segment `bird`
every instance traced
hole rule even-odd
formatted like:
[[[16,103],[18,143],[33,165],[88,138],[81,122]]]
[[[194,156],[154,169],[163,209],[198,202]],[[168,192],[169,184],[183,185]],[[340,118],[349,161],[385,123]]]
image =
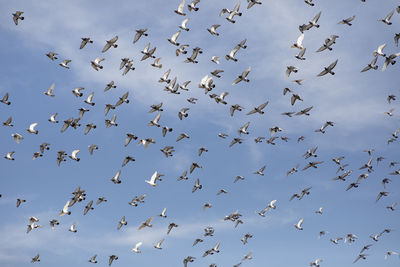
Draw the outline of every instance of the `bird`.
[[[298,38],[296,42],[297,43],[295,43],[290,47],[292,48],[296,48],[301,50],[305,48],[303,47],[302,43],[304,39],[304,33],[302,33]]]
[[[20,143],[20,140],[24,140],[24,136],[23,138],[20,134],[16,133],[11,135],[12,136],[14,141],[18,144]]]
[[[250,81],[247,77],[251,69],[251,67],[249,67],[244,71],[243,71],[241,75],[240,75],[233,81],[232,85],[233,85],[237,84],[242,81],[248,82]]]
[[[14,160],[16,159],[11,156],[16,152],[14,151],[10,151],[12,152],[8,152],[4,158],[6,158],[8,160]]]
[[[52,219],[50,222],[50,227],[54,230],[55,225],[59,225],[59,221],[55,219]]]
[[[189,20],[189,18],[187,18],[183,20],[181,24],[180,26],[179,24],[179,28],[186,31],[189,31],[189,28],[187,28],[187,24]]]
[[[67,68],[65,69],[69,69],[71,68],[67,65],[73,60],[67,59],[63,60],[59,65],[62,67]]]
[[[361,70],[361,72],[365,72],[371,69],[377,70],[378,68],[378,66],[376,64],[378,57],[376,56],[365,68]]]
[[[332,75],[336,75],[335,74],[332,70],[334,69],[337,64],[338,60],[336,60],[327,67],[325,67],[323,71],[318,74],[317,76],[323,76],[329,73]]]
[[[122,226],[126,226],[127,224],[127,222],[124,215],[119,222],[117,228],[119,230],[120,230]]]
[[[166,211],[168,209],[164,208],[160,214],[158,216],[162,217],[163,218],[167,218]]]
[[[25,13],[22,11],[16,11],[16,12],[12,14],[14,23],[16,24],[14,25],[18,25],[18,20],[22,20],[20,21],[24,20],[24,16],[21,15]]]
[[[352,26],[352,23],[349,23],[355,19],[355,15],[353,15],[353,16],[342,20],[339,22],[337,23],[340,24],[344,24],[350,26]]]
[[[178,38],[181,32],[180,30],[178,31],[171,36],[172,37],[167,40],[172,44],[176,46],[178,46],[181,44],[177,42],[177,38]]]
[[[9,97],[9,93],[6,93],[0,101],[2,103],[8,105],[12,104],[10,103],[12,102],[8,101]]]
[[[112,256],[109,256],[109,266],[111,266],[114,260],[118,260],[118,256],[114,255],[110,255]]]
[[[377,21],[379,21],[385,23],[387,25],[392,25],[392,21],[391,23],[390,20],[392,17],[394,13],[394,10],[393,10],[383,19]]]
[[[86,45],[86,44],[90,43],[91,45],[93,42],[90,37],[85,37],[80,39],[82,40],[80,45],[80,49],[83,49]]]
[[[157,186],[156,182],[158,178],[162,175],[158,174],[158,173],[156,170],[152,176],[151,176],[150,180],[145,180],[145,182],[154,187]]]
[[[103,67],[100,63],[105,60],[105,59],[101,57],[97,57],[97,58],[94,59],[96,60],[91,61],[91,64],[92,68],[96,70],[97,72],[99,69],[103,69]]]
[[[152,227],[151,221],[153,220],[154,216],[148,219],[139,226],[138,230],[140,230],[144,228],[145,227]]]
[[[256,114],[254,113],[264,114],[263,108],[264,109],[269,103],[269,101],[265,102],[257,107],[253,108],[253,110],[252,110],[248,113],[247,114],[247,115]]]
[[[368,255],[369,254],[359,254],[356,259],[355,259],[353,263],[357,262],[359,259],[364,259],[365,260]]]
[[[294,227],[299,230],[303,230],[302,225],[304,221],[304,218],[301,218],[296,225],[295,223],[294,226]]]
[[[64,206],[62,210],[60,211],[59,216],[63,216],[67,214],[67,215],[71,215],[71,211],[67,210],[69,209],[70,201],[67,201],[67,202]]]
[[[399,255],[399,253],[394,251],[386,251],[385,254],[385,258],[384,256],[385,260],[390,256],[393,255]]]
[[[209,28],[207,28],[208,32],[212,35],[219,36],[219,34],[220,33],[216,32],[217,28],[218,28],[222,25],[218,24],[215,24],[213,25]]]
[[[53,61],[57,59],[59,58],[55,56],[59,54],[55,52],[50,52],[45,55]]]
[[[295,54],[295,58],[299,59],[300,60],[306,60],[306,57],[305,59],[304,55],[306,51],[306,48],[302,48],[296,56]]]
[[[77,155],[80,151],[78,148],[77,150],[73,150],[70,156],[69,157],[73,160],[77,161],[78,163],[80,160],[81,159],[77,157]]]
[[[75,229],[76,225],[76,222],[75,222],[69,227],[69,231],[75,233],[78,231]]]
[[[93,203],[93,200],[91,200],[85,207],[84,211],[84,215],[86,215],[87,214],[89,210],[93,210],[94,208],[92,207]]]
[[[32,123],[27,130],[27,132],[28,132],[32,134],[36,134],[37,135],[39,131],[34,129],[36,128],[35,127],[39,124],[37,123]]]
[[[55,84],[54,82],[45,93],[44,91],[44,94],[51,97],[55,97],[54,93],[53,95],[53,91]]]
[[[190,114],[186,113],[189,109],[190,108],[183,108],[178,112],[178,116],[181,121],[183,118],[184,117],[188,117],[188,115]]]
[[[155,248],[160,250],[163,248],[161,246],[165,239],[164,238],[162,239],[155,244],[154,247]]]
[[[200,184],[200,180],[197,178],[195,182],[195,185],[193,186],[192,193],[193,193],[198,189],[202,189],[202,185]]]
[[[40,262],[40,258],[39,260],[40,254],[39,253],[31,259],[31,263],[38,262]]]
[[[158,59],[157,57],[151,65],[152,66],[156,68],[160,68],[161,69],[163,65],[159,63],[162,58],[160,56]]]
[[[141,37],[142,36],[148,36],[148,33],[146,33],[148,29],[146,28],[142,28],[144,29],[140,29],[136,30],[136,33],[134,37],[133,43],[135,44]]]
[[[121,171],[120,170],[114,175],[115,176],[111,178],[111,181],[115,184],[119,184],[121,183],[120,176]]]
[[[263,173],[266,167],[266,165],[265,165],[262,167],[257,171],[252,174],[254,174],[264,176],[264,173]]]
[[[88,262],[93,263],[97,263],[96,256],[97,258],[97,254],[93,256],[88,260]]]
[[[119,46],[116,43],[118,39],[118,36],[116,36],[111,39],[106,41],[106,44],[103,49],[102,52],[103,53],[107,51],[112,47],[116,48]]]
[[[383,49],[386,47],[386,43],[385,43],[381,45],[377,48],[378,49],[374,51],[373,54],[374,57],[383,56],[381,57],[386,57],[386,55],[387,54],[383,53]]]
[[[153,120],[148,123],[148,126],[155,126],[160,127],[159,123],[158,123],[160,119],[161,115],[161,112],[159,112]]]
[[[180,226],[174,223],[170,223],[168,226],[167,234],[169,234],[174,227],[176,227]]]
[[[182,16],[186,16],[186,13],[183,12],[183,9],[185,4],[185,0],[182,0],[177,9],[173,11],[175,12],[175,13]]]
[[[239,59],[235,58],[235,55],[240,48],[238,45],[234,47],[229,53],[229,54],[226,55],[225,58],[227,61],[232,60],[235,62],[239,61],[237,60]],[[215,60],[213,60],[214,62],[218,64],[219,63],[215,62]]]
[[[394,41],[397,48],[399,45],[400,33],[396,33],[394,37]]]

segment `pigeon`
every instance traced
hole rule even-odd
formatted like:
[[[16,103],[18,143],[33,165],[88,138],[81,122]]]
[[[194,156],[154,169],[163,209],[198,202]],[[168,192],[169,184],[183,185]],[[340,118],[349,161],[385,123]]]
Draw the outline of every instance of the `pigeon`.
[[[92,38],[86,37],[80,39],[82,40],[80,45],[80,49],[83,49],[86,45],[86,44],[90,43],[91,44],[94,42],[90,39]]]
[[[12,14],[14,23],[16,24],[14,25],[18,25],[18,21],[21,20],[21,21],[24,20],[24,16],[21,15],[25,12],[21,11],[16,11],[16,12]]]
[[[106,44],[103,49],[102,52],[103,53],[107,51],[112,47],[116,48],[119,46],[116,43],[118,39],[118,36],[116,36],[111,39],[107,41],[106,40]]]

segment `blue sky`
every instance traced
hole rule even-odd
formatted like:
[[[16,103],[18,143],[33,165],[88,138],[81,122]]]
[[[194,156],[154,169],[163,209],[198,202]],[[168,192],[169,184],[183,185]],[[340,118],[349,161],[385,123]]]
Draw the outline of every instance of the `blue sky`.
[[[99,266],[106,266],[109,254],[119,255],[113,266],[142,265],[183,266],[182,260],[189,255],[197,258],[190,266],[233,266],[252,250],[254,259],[244,262],[242,266],[306,266],[317,258],[323,258],[322,266],[351,266],[364,244],[374,244],[366,260],[355,264],[366,266],[398,266],[399,258],[395,255],[384,261],[385,251],[400,251],[399,208],[392,212],[384,207],[399,201],[399,177],[388,174],[400,167],[388,167],[390,161],[400,161],[399,141],[387,144],[392,132],[399,128],[399,99],[388,104],[386,99],[389,94],[399,96],[398,63],[385,70],[360,72],[373,58],[373,51],[386,42],[385,54],[400,53],[392,38],[399,32],[400,14],[394,13],[391,26],[378,22],[398,5],[397,1],[368,0],[365,4],[358,0],[318,1],[313,8],[300,1],[266,1],[247,10],[247,1],[241,0],[241,15],[233,25],[218,15],[222,8],[232,9],[238,1],[221,1],[201,0],[198,12],[189,12],[185,5],[190,31],[181,33],[177,41],[189,44],[188,55],[196,45],[205,52],[198,57],[199,64],[183,63],[185,56],[175,57],[175,47],[167,41],[185,18],[174,13],[180,1],[73,1],[24,1],[1,1],[0,31],[2,38],[1,47],[0,97],[9,92],[11,105],[0,104],[2,122],[12,115],[14,127],[0,127],[1,155],[14,150],[15,161],[1,160],[0,199],[1,218],[0,223],[0,266],[31,266],[30,259],[40,252],[41,266],[90,266],[88,259],[96,253]],[[217,104],[197,86],[201,79],[215,69],[223,69],[222,78],[213,78],[216,86],[211,93],[230,92],[226,99],[228,105]],[[306,61],[299,61],[294,57],[298,51],[290,48],[300,34],[298,26],[311,20],[321,10],[320,27],[305,32]],[[168,94],[158,80],[168,68],[179,83],[190,80],[189,91],[176,95]],[[61,125],[48,122],[50,115],[57,112],[59,122],[76,116],[80,107],[91,109],[81,118],[82,127],[60,133]],[[302,168],[309,162],[302,157],[306,150],[318,146],[316,161],[325,161],[316,169],[307,169],[286,177],[286,172],[297,164]],[[86,200],[71,207],[72,215],[59,218],[58,214],[78,185],[87,192]],[[376,148],[372,155],[374,170],[357,188],[346,191],[347,186],[366,170],[358,170],[370,157],[362,150]],[[174,129],[163,138],[160,128],[147,126],[157,113],[148,113],[150,105],[162,102],[163,108],[160,124]],[[140,62],[141,52],[148,42],[157,47],[155,55],[161,57],[162,69],[151,68],[152,59]],[[352,173],[345,182],[333,181],[338,166],[330,159],[342,155]],[[269,128],[279,126],[284,130],[276,135],[289,137],[288,143],[278,139],[275,146],[252,141],[259,136],[270,138]],[[245,38],[248,48],[237,51],[238,63],[221,58],[219,66],[210,61],[212,56],[224,56]],[[125,135],[128,131],[142,138],[153,137],[157,142],[146,149],[133,142],[125,148]],[[56,161],[57,151],[64,150],[69,154],[79,148],[80,163],[69,159],[58,167]],[[121,105],[104,117],[104,104],[114,103],[128,90],[130,103]],[[122,57],[133,58],[135,70],[122,77],[118,66]],[[230,141],[238,135],[236,130],[248,122],[250,135],[242,136],[244,142],[229,148]],[[332,33],[339,36],[331,51],[315,52]],[[192,248],[193,241],[202,235],[206,226],[215,227],[215,235]],[[233,222],[221,220],[236,209],[241,213],[244,223],[235,228]],[[84,216],[83,209],[88,202],[102,196],[109,199]],[[349,233],[357,235],[356,243],[331,244],[330,238],[343,237]],[[338,58],[334,76],[317,77],[318,72]],[[282,117],[281,112],[298,111],[313,105],[310,116]],[[282,96],[285,86],[299,94],[305,100],[290,106],[290,94]],[[187,181],[175,181],[195,161],[204,168],[194,170]],[[385,190],[391,193],[375,204],[376,197],[383,188],[380,182],[385,176],[392,180]],[[26,226],[31,215],[37,217],[43,227],[26,234]],[[119,35],[118,48],[101,53],[105,41]],[[289,201],[290,195],[311,186],[311,194],[300,200]],[[249,83],[232,84],[233,80],[250,66]],[[155,188],[145,183],[155,171],[165,175]],[[31,160],[42,142],[50,143],[50,149],[39,159]],[[264,218],[256,214],[272,200],[277,200],[276,209],[268,212]],[[134,196],[146,193],[146,201],[135,208],[127,204]],[[89,62],[99,56],[105,58],[103,70],[96,72]],[[148,35],[132,45],[135,29],[148,28]],[[220,240],[222,252],[202,258],[204,251],[213,247]],[[250,110],[267,101],[265,114],[246,115]],[[25,19],[15,26],[11,14],[18,10],[23,11]],[[166,146],[175,146],[174,156],[166,158],[159,150]],[[336,122],[324,134],[313,132],[327,121]],[[117,115],[117,127],[105,128],[104,119]],[[370,237],[386,228],[395,229],[375,242]],[[221,24],[218,37],[210,35],[206,29],[213,24]],[[80,37],[90,37],[94,42],[79,51]],[[140,224],[154,215],[153,228],[137,229]],[[230,117],[229,106],[239,104],[246,109]],[[38,122],[39,135],[29,134],[26,130],[33,122]],[[300,70],[286,79],[284,70],[292,64]],[[83,98],[75,98],[71,92],[76,87],[85,87]],[[356,14],[352,27],[336,23]],[[190,108],[188,117],[180,121],[177,114],[184,107]],[[115,185],[109,180],[121,169],[121,184]],[[190,192],[197,177],[204,187],[194,193]],[[141,255],[130,251],[138,241],[143,242]],[[44,55],[51,51],[57,51],[59,59],[53,62]],[[131,155],[137,160],[121,168],[122,159]],[[10,136],[18,132],[25,138],[17,145]],[[91,107],[83,102],[92,91],[95,106]],[[90,122],[98,126],[85,136],[84,126]],[[129,223],[118,231],[116,226],[123,215]],[[43,94],[55,82],[54,99]],[[58,65],[63,59],[72,59],[69,70]],[[102,92],[111,79],[116,82],[117,88]],[[61,223],[53,231],[47,222],[57,218]],[[153,244],[165,237],[162,250],[153,249]],[[240,240],[249,231],[253,236],[245,246]],[[90,156],[87,146],[97,144],[100,149]],[[180,226],[167,235],[167,227],[172,221]],[[266,164],[265,177],[252,174]],[[304,217],[303,232],[292,226]],[[191,138],[175,142],[179,133],[187,133]],[[197,156],[199,147],[207,147],[210,152]],[[77,223],[77,234],[67,230],[73,222]],[[16,198],[27,199],[19,208],[15,208]],[[194,106],[185,100],[191,96],[199,99]],[[304,84],[299,86],[289,81],[304,78]],[[166,206],[168,218],[157,216]],[[382,113],[395,107],[392,118]],[[245,176],[245,180],[232,183],[237,175]],[[376,159],[379,155],[386,158],[376,167]],[[213,207],[203,212],[202,208],[207,201]],[[318,240],[321,229],[330,233]],[[227,139],[218,138],[218,133],[228,133]],[[216,196],[223,187],[229,194]],[[322,205],[323,215],[313,213]],[[306,136],[304,141],[297,143],[297,137]],[[377,63],[381,68],[384,60],[381,56]]]

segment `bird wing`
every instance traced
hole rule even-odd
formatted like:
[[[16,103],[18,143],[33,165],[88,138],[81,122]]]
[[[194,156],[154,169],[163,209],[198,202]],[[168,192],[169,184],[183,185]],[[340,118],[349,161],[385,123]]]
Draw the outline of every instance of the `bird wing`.
[[[185,0],[182,0],[177,9],[177,10],[179,13],[183,13],[183,9],[185,2]]]
[[[180,30],[178,31],[174,34],[172,35],[171,40],[171,41],[176,42],[176,41],[179,36],[181,32]]]
[[[313,18],[312,22],[317,23],[321,15],[321,12],[320,12]]]
[[[269,101],[268,101],[264,103],[259,106],[258,107],[259,110],[262,110],[263,109],[268,105]]]
[[[393,10],[385,17],[384,21],[385,20],[389,21],[393,15],[394,14],[394,10]]]

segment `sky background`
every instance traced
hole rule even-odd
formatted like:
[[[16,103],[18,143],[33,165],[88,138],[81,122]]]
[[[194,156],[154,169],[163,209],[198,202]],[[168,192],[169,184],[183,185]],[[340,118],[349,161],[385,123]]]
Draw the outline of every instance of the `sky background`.
[[[373,58],[373,51],[386,42],[385,54],[400,52],[392,37],[399,32],[400,14],[394,13],[391,27],[379,21],[398,5],[398,1],[368,0],[365,4],[358,0],[316,1],[313,8],[298,0],[266,1],[247,10],[247,1],[241,0],[241,17],[235,16],[235,25],[218,16],[222,8],[232,9],[238,1],[200,0],[198,12],[185,11],[190,31],[181,33],[177,42],[189,44],[188,55],[196,45],[205,52],[198,57],[199,64],[183,63],[186,56],[175,57],[175,47],[167,41],[185,18],[174,13],[180,1],[34,1],[0,1],[1,67],[0,97],[9,92],[11,105],[0,104],[1,122],[12,116],[14,127],[0,127],[1,155],[14,150],[15,161],[1,160],[0,199],[0,266],[31,266],[30,259],[40,252],[41,266],[90,266],[88,259],[96,253],[99,266],[107,266],[110,254],[119,255],[113,266],[139,265],[144,266],[183,266],[182,260],[189,255],[197,258],[190,266],[233,266],[252,250],[254,259],[244,262],[242,266],[307,266],[318,257],[323,259],[321,266],[351,266],[364,244],[373,244],[366,261],[354,263],[365,266],[399,266],[399,256],[383,257],[387,250],[400,252],[399,208],[392,212],[384,207],[399,201],[399,176],[388,175],[400,166],[388,168],[390,161],[400,161],[399,142],[386,143],[399,126],[399,99],[388,104],[386,99],[389,94],[399,95],[399,62],[382,73],[383,57],[378,58],[379,70],[359,73]],[[217,104],[197,86],[201,79],[215,69],[223,69],[222,78],[213,78],[216,86],[211,93],[230,92],[226,99],[228,105]],[[319,29],[313,28],[305,33],[306,60],[300,61],[294,57],[299,51],[290,48],[300,34],[298,26],[311,20],[320,11]],[[168,68],[179,83],[190,80],[189,90],[175,96],[163,91],[164,84],[156,82]],[[301,171],[286,177],[286,172],[297,164],[302,168],[309,162],[301,156],[310,148],[318,146],[316,161],[325,161],[318,168]],[[59,218],[58,214],[78,185],[87,192],[86,200],[71,207],[72,215]],[[373,148],[373,171],[357,188],[346,191],[347,186],[366,170],[358,170],[370,157],[363,150]],[[160,128],[146,126],[157,114],[149,113],[150,105],[162,103],[163,107],[160,123],[174,129],[163,138]],[[342,155],[352,173],[345,182],[333,180],[337,167],[330,159]],[[162,69],[151,67],[152,59],[140,62],[141,52],[148,42],[157,47],[155,55],[161,57]],[[270,137],[269,128],[279,125],[284,131],[275,135],[289,137],[288,143],[278,139],[275,145],[253,142],[257,136]],[[91,109],[81,118],[82,127],[60,133],[63,120],[77,116],[80,107]],[[212,56],[224,56],[244,38],[248,47],[237,52],[238,62],[221,59],[219,66],[210,61]],[[125,148],[125,135],[129,132],[143,138],[153,137],[157,142],[146,149],[133,141]],[[58,167],[56,161],[57,151],[64,150],[69,154],[79,148],[80,163],[69,159]],[[131,103],[121,105],[104,117],[105,103],[113,104],[127,91]],[[133,58],[136,69],[123,76],[118,66],[123,57]],[[315,52],[332,33],[339,36],[332,51]],[[249,121],[250,125],[242,143],[229,147],[239,128]],[[221,220],[236,209],[242,214],[243,224],[234,229],[234,223]],[[290,106],[290,95],[281,95],[284,87],[289,87],[305,100]],[[313,105],[310,116],[282,117],[281,112],[298,111]],[[330,243],[329,238],[343,237],[349,233],[357,235],[356,243]],[[195,161],[204,168],[194,170],[187,181],[175,181]],[[83,216],[84,205],[101,196],[108,199]],[[42,141],[52,144],[41,159],[31,160]],[[105,41],[119,35],[118,48],[101,53]],[[337,59],[336,75],[316,76],[321,70]],[[36,216],[44,227],[25,233],[30,216]],[[156,188],[145,183],[155,171],[165,175]],[[381,181],[385,176],[392,180],[385,190],[391,193],[375,204],[378,193],[384,190]],[[289,201],[290,196],[311,185],[311,194],[300,200]],[[250,66],[249,83],[232,84],[233,80]],[[135,29],[148,28],[148,36],[133,44]],[[276,209],[261,217],[257,214],[272,200],[277,200]],[[220,240],[222,252],[202,258],[204,251],[213,247]],[[104,56],[103,69],[97,72],[90,65],[90,60]],[[250,110],[267,101],[265,114],[246,115]],[[103,120],[117,114],[117,127],[106,128]],[[166,146],[175,146],[174,156],[166,158],[159,150]],[[145,193],[145,202],[133,208],[127,202]],[[313,132],[326,122],[334,121],[336,126],[327,128],[325,134]],[[375,242],[370,237],[386,228],[395,229]],[[153,228],[137,230],[138,226],[154,215]],[[24,20],[15,25],[11,13],[24,10]],[[246,109],[230,117],[229,106],[239,104]],[[39,135],[29,134],[26,130],[33,122],[38,122]],[[290,64],[300,69],[286,80],[285,70]],[[220,23],[219,36],[211,36],[206,29]],[[90,37],[95,42],[80,50],[81,37]],[[353,15],[357,16],[350,27],[336,23]],[[214,237],[202,237],[206,226],[215,227]],[[177,114],[184,107],[190,108],[188,117],[180,121]],[[115,185],[109,180],[121,169],[121,184]],[[76,87],[84,87],[82,98],[77,98],[70,92]],[[143,242],[141,255],[130,251],[139,240]],[[190,192],[197,177],[204,187],[194,193]],[[122,159],[131,155],[137,160],[121,168]],[[94,123],[98,127],[84,136],[84,125]],[[51,51],[57,51],[59,59],[54,62],[44,55]],[[18,132],[25,138],[17,145],[10,136]],[[54,99],[43,94],[55,82]],[[128,225],[117,231],[118,221],[125,215]],[[72,59],[69,70],[58,65],[63,59]],[[113,80],[118,87],[103,93],[106,84]],[[51,124],[47,119],[57,111],[59,124]],[[61,223],[53,231],[47,222],[57,218]],[[300,218],[304,218],[303,232],[293,228]],[[93,107],[82,102],[94,91]],[[244,246],[240,240],[248,232],[254,236]],[[164,237],[163,250],[154,250],[153,245]],[[97,144],[100,149],[90,156],[87,146]],[[167,227],[172,221],[180,226],[167,235]],[[252,174],[266,164],[265,177]],[[175,142],[179,133],[187,133],[191,138]],[[201,236],[205,241],[192,248],[193,240]],[[207,147],[210,152],[197,156],[199,147]],[[77,223],[77,234],[67,230],[73,222]],[[199,98],[195,106],[185,101],[189,97]],[[292,83],[291,79],[305,79],[303,86]],[[27,199],[18,209],[15,205],[17,198]],[[166,206],[168,218],[157,216]],[[382,113],[395,107],[392,118]],[[245,176],[245,180],[232,183],[237,175]],[[321,229],[330,233],[318,240]],[[202,207],[207,202],[213,206],[204,212]],[[218,133],[228,133],[227,139],[218,138]],[[223,187],[229,194],[215,195]],[[375,159],[380,156],[385,158],[378,166]],[[305,140],[297,144],[298,136],[306,136]],[[323,215],[314,214],[322,205]]]

